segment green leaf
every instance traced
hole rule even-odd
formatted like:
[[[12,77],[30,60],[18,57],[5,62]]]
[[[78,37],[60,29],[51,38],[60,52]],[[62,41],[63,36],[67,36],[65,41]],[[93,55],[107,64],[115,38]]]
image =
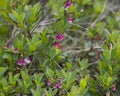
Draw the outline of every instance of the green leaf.
[[[93,2],[93,6],[96,13],[101,13],[101,12],[103,8],[105,0],[104,2],[104,0],[98,1],[100,0],[96,0]]]
[[[106,59],[110,61],[112,57],[111,55],[112,53],[112,48],[113,50],[112,46],[112,44],[109,49],[107,46],[103,46],[103,55],[104,55]]]
[[[0,6],[1,8],[5,8],[6,10],[7,6],[7,0],[0,0]]]
[[[40,11],[40,7],[41,9],[40,3],[36,3],[33,7],[34,16],[36,16]]]
[[[3,56],[3,58],[9,58],[10,54],[9,53],[5,53]]]
[[[54,76],[54,70],[53,72],[50,68],[46,67],[46,73],[49,77],[53,78]]]
[[[1,76],[7,71],[8,67],[0,67],[0,76]]]
[[[20,76],[20,74],[16,74],[14,77],[14,80],[18,80]]]
[[[23,25],[23,22],[25,18],[25,13],[21,13],[17,18],[18,19],[18,23],[19,23]]]
[[[21,80],[17,80],[18,82],[18,86],[21,88],[23,88],[23,82]]]
[[[6,78],[2,78],[2,84],[4,91],[8,92],[6,91],[8,91],[8,83]]]
[[[13,15],[15,14],[9,13],[9,17],[14,21],[17,23],[18,22],[15,16]]]
[[[80,92],[79,88],[76,86],[72,86],[70,93],[71,96],[78,96]],[[68,96],[69,96],[69,95],[68,94]]]
[[[107,86],[110,86],[112,82],[112,77],[108,77],[107,82]]]
[[[42,74],[36,74],[35,72],[34,77],[34,83],[35,81],[36,85],[39,85],[40,84],[42,79],[44,75]]]
[[[84,5],[88,5],[92,3],[91,0],[83,0],[83,2],[82,2]]]
[[[22,1],[23,5],[25,5],[30,1],[28,0],[24,0]]]
[[[16,10],[17,13],[19,14],[23,13],[25,8],[24,7],[23,5],[19,5],[17,9]]]
[[[41,96],[45,93],[42,92],[44,92],[42,88],[40,86],[36,85],[38,87],[35,89],[31,89],[31,91],[33,95],[31,96]]]
[[[49,55],[51,58],[52,59],[59,56],[61,52],[61,50],[54,47],[52,47],[49,53]]]
[[[87,83],[85,79],[81,79],[80,82],[80,88],[84,90],[87,85]]]
[[[18,23],[18,18],[19,16],[17,12],[13,10],[12,9],[12,13],[9,13],[10,18],[15,22]]]

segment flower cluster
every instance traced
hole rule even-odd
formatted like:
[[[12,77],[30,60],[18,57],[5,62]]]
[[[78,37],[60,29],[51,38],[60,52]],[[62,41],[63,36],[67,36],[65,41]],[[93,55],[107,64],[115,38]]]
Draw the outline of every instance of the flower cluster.
[[[59,83],[55,83],[53,87],[53,89],[62,88],[62,83],[60,81]]]
[[[53,87],[52,89],[62,88],[62,84],[59,80],[59,82],[56,82]],[[52,83],[51,80],[47,80],[47,82],[46,82],[49,87]]]
[[[66,2],[65,6],[65,10],[67,10],[71,7],[72,3],[70,0]],[[68,17],[68,22],[71,23],[73,22],[73,17],[71,16]]]
[[[60,33],[57,33],[56,38],[56,40],[53,45],[55,45],[53,46],[59,49],[61,49],[61,46],[60,41],[63,41],[64,39],[64,35]],[[70,0],[68,0],[65,5],[65,10],[67,10],[71,7],[72,3]],[[73,17],[71,16],[68,17],[68,22],[71,23],[73,22]]]
[[[27,57],[23,59],[19,59],[17,62],[18,65],[21,66],[25,66],[30,63],[31,63],[30,57]],[[14,48],[13,52],[15,53],[15,54],[19,52],[18,48]]]
[[[65,37],[64,36],[63,34],[59,33],[57,33],[55,40],[56,38],[56,40],[53,45],[55,45],[53,46],[59,49],[61,49],[60,41],[63,41]]]
[[[24,66],[30,63],[31,63],[30,57],[26,57],[25,59],[19,59],[17,62],[19,66]]]

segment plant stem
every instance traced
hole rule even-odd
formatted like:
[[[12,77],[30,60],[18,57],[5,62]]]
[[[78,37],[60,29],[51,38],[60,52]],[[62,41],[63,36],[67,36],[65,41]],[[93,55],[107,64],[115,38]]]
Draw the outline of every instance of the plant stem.
[[[106,96],[110,96],[110,91],[107,91],[106,94]]]

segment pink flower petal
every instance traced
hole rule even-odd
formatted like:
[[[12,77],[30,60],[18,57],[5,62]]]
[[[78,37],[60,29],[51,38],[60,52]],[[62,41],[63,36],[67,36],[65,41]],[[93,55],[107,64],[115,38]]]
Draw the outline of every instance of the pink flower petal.
[[[65,7],[68,8],[71,6],[71,2],[70,1],[66,2],[66,3]]]
[[[59,33],[56,35],[56,40],[60,41],[64,40],[64,35]]]
[[[47,80],[47,84],[48,86],[51,85],[51,81],[49,80]]]
[[[26,63],[25,61],[21,59],[22,60],[19,60],[17,61],[18,65],[22,66],[27,64]]]
[[[14,53],[18,53],[18,49],[16,47],[14,50]]]
[[[72,23],[73,22],[73,18],[71,17],[69,17],[68,20],[69,23]]]
[[[61,45],[57,42],[55,42],[54,45],[54,47],[58,48],[56,49],[61,49]]]
[[[24,60],[27,64],[31,63],[30,57],[25,58]]]
[[[113,92],[114,91],[116,90],[116,86],[114,84],[112,87]]]

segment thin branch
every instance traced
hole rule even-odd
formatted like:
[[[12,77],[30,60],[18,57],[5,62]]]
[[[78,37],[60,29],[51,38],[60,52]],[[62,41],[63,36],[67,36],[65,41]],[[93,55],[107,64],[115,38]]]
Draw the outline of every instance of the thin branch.
[[[91,49],[89,48],[87,49],[75,50],[72,49],[65,52],[63,52],[63,54],[74,53],[78,53],[87,52]],[[96,49],[99,51],[102,51],[100,46],[96,47],[94,47],[93,50],[97,50]]]
[[[84,28],[84,27],[74,23],[71,23],[71,24],[76,26],[84,30],[88,30],[88,28]]]
[[[14,39],[17,28],[15,25],[12,32],[12,34],[11,38],[7,41],[5,45],[8,46],[9,46],[9,45],[12,41]]]

